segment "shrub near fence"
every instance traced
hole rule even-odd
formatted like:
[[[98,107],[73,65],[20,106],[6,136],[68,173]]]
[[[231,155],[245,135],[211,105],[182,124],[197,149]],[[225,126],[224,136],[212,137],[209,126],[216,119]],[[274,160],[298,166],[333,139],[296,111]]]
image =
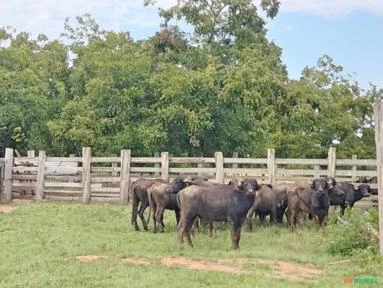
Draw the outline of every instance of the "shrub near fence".
[[[350,159],[336,159],[336,148],[329,148],[328,159],[283,159],[275,158],[275,149],[268,149],[267,158],[238,158],[236,153],[233,158],[224,158],[222,152],[216,152],[214,157],[169,157],[168,152],[156,153],[155,157],[131,157],[131,150],[122,150],[120,157],[92,157],[90,147],[84,147],[82,157],[47,157],[44,151],[40,151],[37,158],[32,151],[28,152],[28,157],[13,157],[13,150],[8,148],[2,161],[4,166],[2,179],[3,201],[9,203],[14,197],[33,198],[38,201],[42,199],[80,201],[87,204],[91,201],[110,201],[128,203],[129,184],[140,177],[153,178],[160,178],[170,181],[179,176],[204,175],[219,183],[226,183],[234,177],[241,179],[247,177],[254,177],[264,183],[276,184],[281,182],[304,181],[326,176],[333,176],[339,181],[346,181],[355,182],[358,176],[376,176],[376,160],[358,159],[354,156]],[[371,186],[376,189],[376,183]]]

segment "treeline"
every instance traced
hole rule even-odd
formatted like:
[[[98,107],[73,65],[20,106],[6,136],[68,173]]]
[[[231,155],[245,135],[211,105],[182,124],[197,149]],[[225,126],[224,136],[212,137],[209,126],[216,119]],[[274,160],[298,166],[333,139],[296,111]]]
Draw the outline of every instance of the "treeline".
[[[285,65],[281,61],[281,48],[267,39],[264,17],[272,19],[278,12],[279,0],[261,0],[262,13],[248,0],[234,0],[200,1],[182,0],[177,5],[166,10],[158,9],[162,20],[159,31],[149,39],[136,41],[126,32],[104,31],[88,14],[78,18],[76,23],[65,22],[64,31],[60,39],[51,40],[42,34],[34,39],[26,32],[18,33],[8,28],[0,29],[0,145],[15,148],[23,152],[28,149],[45,150],[51,155],[80,154],[82,146],[92,146],[94,153],[101,155],[117,153],[123,148],[129,148],[137,155],[151,155],[157,151],[168,151],[174,155],[213,155],[216,150],[230,156],[234,150],[241,156],[265,156],[268,147],[276,148],[277,157],[325,157],[330,145],[336,145],[339,157],[349,157],[355,153],[361,158],[375,156],[374,133],[372,119],[374,99],[383,93],[374,87],[369,91],[363,91],[353,79],[343,73],[342,67],[337,65],[326,55],[320,58],[317,66],[305,68],[299,80],[289,79]],[[191,34],[182,31],[173,19],[180,19],[194,29]]]

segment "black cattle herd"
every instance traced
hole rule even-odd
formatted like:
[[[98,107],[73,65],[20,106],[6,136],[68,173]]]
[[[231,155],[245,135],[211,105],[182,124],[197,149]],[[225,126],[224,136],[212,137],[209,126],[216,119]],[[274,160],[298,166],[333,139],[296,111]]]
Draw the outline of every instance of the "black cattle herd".
[[[282,184],[274,185],[258,183],[256,179],[231,180],[228,184],[218,184],[210,181],[204,176],[194,176],[190,178],[178,177],[169,183],[161,179],[147,179],[141,178],[131,184],[132,212],[131,221],[136,230],[140,230],[136,217],[140,217],[144,230],[148,230],[148,222],[153,219],[154,232],[164,232],[163,214],[165,209],[174,210],[176,218],[179,242],[186,240],[189,245],[193,247],[191,232],[199,227],[200,223],[208,226],[210,235],[217,222],[229,222],[231,227],[232,248],[238,249],[242,225],[246,222],[248,229],[252,230],[253,216],[257,214],[262,224],[268,215],[271,223],[283,223],[284,215],[288,224],[293,230],[300,221],[307,217],[314,218],[318,229],[325,225],[330,206],[340,206],[342,215],[346,207],[352,208],[356,202],[365,197],[370,197],[371,189],[367,183],[361,183],[356,185],[349,183],[337,183],[333,177],[316,179],[311,182],[298,182],[290,184]],[[148,221],[144,216],[146,207],[150,208]],[[367,179],[361,179],[359,182],[368,182]]]

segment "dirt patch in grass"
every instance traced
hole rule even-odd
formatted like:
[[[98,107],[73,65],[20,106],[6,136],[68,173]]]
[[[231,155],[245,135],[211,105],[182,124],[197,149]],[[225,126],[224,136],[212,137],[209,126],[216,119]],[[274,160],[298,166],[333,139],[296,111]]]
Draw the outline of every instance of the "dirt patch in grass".
[[[211,271],[231,273],[238,274],[247,274],[251,271],[246,271],[239,268],[222,263],[218,262],[208,261],[194,260],[184,257],[166,257],[161,259],[161,264],[167,266],[183,266],[190,269],[205,271]]]
[[[297,281],[313,279],[317,275],[321,274],[324,270],[313,266],[284,261],[245,258],[221,259],[215,261],[201,260],[195,260],[185,257],[165,257],[160,260],[160,264],[166,266],[179,266],[194,270],[230,273],[239,275],[240,274],[253,274],[262,270],[268,276]],[[135,265],[143,265],[147,266],[152,265],[157,265],[158,261],[151,259],[132,256],[134,257],[124,257],[120,260],[124,263]],[[106,258],[105,256],[93,255],[82,255],[75,258],[82,262],[95,262]]]
[[[300,264],[292,262],[273,260],[256,259],[244,258],[231,259],[231,263],[245,267],[245,269],[250,269],[254,271],[260,270],[261,266],[265,270],[265,265],[270,268],[268,273],[270,276],[284,278],[282,279],[297,280],[295,281],[313,279],[317,275],[321,274],[323,271],[322,269],[309,265]],[[220,260],[227,264],[229,260]]]
[[[136,265],[150,265],[153,263],[150,260],[142,258],[134,257],[124,257],[122,260],[122,262],[131,264]]]
[[[81,256],[76,256],[76,259],[80,261],[81,262],[93,262],[107,258],[105,256],[93,255],[79,255]]]
[[[285,279],[296,280],[301,280],[312,279],[314,276],[322,273],[322,270],[318,268],[311,266],[294,263],[290,262],[280,261],[276,261],[272,263],[273,274],[274,274]]]
[[[17,209],[19,207],[15,206],[5,205],[0,205],[0,213],[9,213]]]

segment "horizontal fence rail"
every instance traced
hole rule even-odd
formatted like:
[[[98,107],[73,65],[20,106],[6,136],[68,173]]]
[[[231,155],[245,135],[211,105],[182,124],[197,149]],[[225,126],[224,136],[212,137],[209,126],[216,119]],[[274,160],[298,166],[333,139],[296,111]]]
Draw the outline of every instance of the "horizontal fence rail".
[[[14,157],[12,149],[6,148],[5,158],[0,159],[0,177],[2,201],[7,203],[16,198],[30,198],[39,201],[43,199],[79,201],[86,203],[99,201],[104,202],[113,201],[127,204],[129,197],[129,188],[131,183],[141,177],[148,178],[161,178],[167,181],[171,181],[178,176],[204,175],[213,181],[219,183],[227,183],[233,178],[241,179],[249,177],[254,177],[262,183],[269,183],[273,185],[280,183],[291,183],[297,181],[308,181],[321,177],[332,176],[339,182],[347,181],[354,183],[361,177],[376,178],[376,160],[370,159],[358,159],[355,155],[350,159],[336,159],[336,148],[330,147],[327,159],[285,159],[275,158],[275,149],[268,149],[267,158],[239,158],[237,153],[233,153],[233,157],[223,157],[222,152],[216,152],[214,157],[171,157],[168,152],[157,153],[152,157],[131,157],[131,150],[122,150],[120,156],[96,157],[91,156],[91,148],[85,147],[82,152],[83,157],[47,157],[42,150],[36,157],[34,151],[28,151],[27,157]],[[370,183],[371,187],[376,189],[377,183]]]

